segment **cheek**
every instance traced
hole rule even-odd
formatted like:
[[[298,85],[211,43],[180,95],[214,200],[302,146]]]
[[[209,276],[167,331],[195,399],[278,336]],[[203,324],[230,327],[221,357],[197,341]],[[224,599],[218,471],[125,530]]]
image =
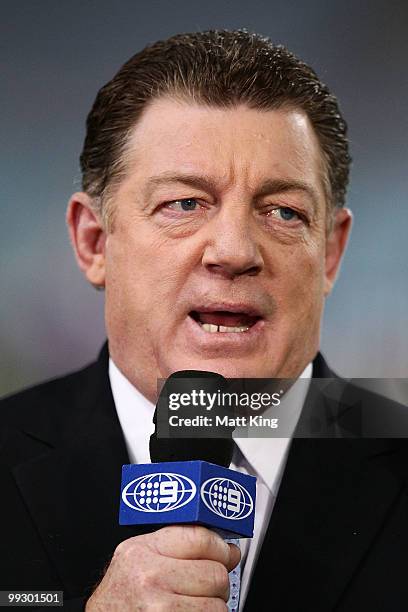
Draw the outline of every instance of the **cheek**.
[[[107,257],[106,280],[106,296],[113,309],[120,315],[126,316],[138,325],[150,326],[161,321],[160,326],[164,323],[162,315],[170,310],[175,303],[180,290],[188,274],[185,255],[174,243],[152,233],[145,232],[140,228],[141,239],[135,240],[133,236],[126,236],[111,242]]]
[[[299,322],[303,320],[310,321],[320,317],[321,307],[324,294],[324,252],[318,245],[314,244],[307,247],[297,248],[286,254],[285,259],[281,266],[280,275],[280,296],[277,296],[280,303],[282,315],[286,314],[291,318],[296,318]]]

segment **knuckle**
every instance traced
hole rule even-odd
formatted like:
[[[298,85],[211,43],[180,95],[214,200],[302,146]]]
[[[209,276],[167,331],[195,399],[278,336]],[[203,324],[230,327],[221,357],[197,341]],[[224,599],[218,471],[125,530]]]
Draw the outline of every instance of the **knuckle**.
[[[114,556],[119,557],[125,554],[129,548],[129,542],[128,540],[124,540],[118,544],[114,552]]]
[[[174,542],[179,541],[180,537],[179,532],[185,528],[183,527],[171,525],[162,528],[152,533],[140,537],[146,538],[146,543],[157,552],[161,553],[162,548],[166,549],[170,546],[173,546]]]
[[[154,568],[148,567],[150,568],[143,568],[143,570],[139,572],[137,578],[140,589],[146,592],[152,591],[157,585],[158,581],[158,577],[157,573]]]
[[[212,538],[212,533],[207,529],[203,527],[199,526],[193,526],[192,529],[188,528],[187,537],[192,544],[200,555],[205,555],[211,546]]]
[[[227,591],[229,588],[229,578],[227,569],[220,563],[214,562],[211,566],[211,580],[215,587],[219,590]]]
[[[163,527],[152,533],[147,535],[146,537],[151,537],[155,538],[159,537],[161,537],[159,538],[172,536],[176,528],[177,530],[179,526],[169,525]]]
[[[130,556],[135,554],[135,552],[139,547],[140,542],[140,538],[145,536],[135,536],[122,541],[119,543],[114,552],[117,557]]]

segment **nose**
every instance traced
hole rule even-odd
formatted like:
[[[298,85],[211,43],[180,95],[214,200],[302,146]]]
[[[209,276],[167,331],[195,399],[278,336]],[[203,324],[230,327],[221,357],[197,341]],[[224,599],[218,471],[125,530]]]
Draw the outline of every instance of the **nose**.
[[[238,211],[235,207],[235,211],[221,213],[209,223],[207,227],[208,233],[207,240],[202,259],[202,265],[211,272],[229,279],[244,275],[254,276],[260,273],[264,266],[263,260],[256,236],[256,228],[252,227],[250,212],[245,210]]]

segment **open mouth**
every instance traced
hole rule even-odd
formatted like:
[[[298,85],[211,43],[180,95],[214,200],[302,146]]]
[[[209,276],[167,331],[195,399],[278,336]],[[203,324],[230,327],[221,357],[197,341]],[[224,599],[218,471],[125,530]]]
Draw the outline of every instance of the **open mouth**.
[[[196,311],[190,311],[189,316],[201,326],[203,330],[209,333],[244,333],[249,331],[251,327],[255,325],[257,321],[262,318],[259,316],[252,315],[242,312],[221,311],[204,312]]]

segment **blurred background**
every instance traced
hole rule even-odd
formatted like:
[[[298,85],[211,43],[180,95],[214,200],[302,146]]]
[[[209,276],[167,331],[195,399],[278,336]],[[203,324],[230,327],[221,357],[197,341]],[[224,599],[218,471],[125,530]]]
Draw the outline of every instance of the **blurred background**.
[[[335,371],[347,377],[408,378],[408,205],[407,200],[408,4],[405,0],[279,1],[245,0],[167,1],[45,0],[2,0],[0,32],[1,64],[1,213],[0,234],[1,261],[0,396],[82,366],[95,358],[104,339],[103,296],[88,286],[76,267],[67,236],[64,217],[67,200],[80,183],[78,159],[84,136],[85,119],[98,89],[113,76],[122,63],[148,43],[177,33],[200,29],[245,27],[269,36],[277,43],[282,43],[312,65],[339,98],[348,125],[354,162],[348,204],[356,216],[352,238],[335,291],[327,303],[323,332],[323,351]],[[399,397],[404,381],[389,381],[390,394]]]

